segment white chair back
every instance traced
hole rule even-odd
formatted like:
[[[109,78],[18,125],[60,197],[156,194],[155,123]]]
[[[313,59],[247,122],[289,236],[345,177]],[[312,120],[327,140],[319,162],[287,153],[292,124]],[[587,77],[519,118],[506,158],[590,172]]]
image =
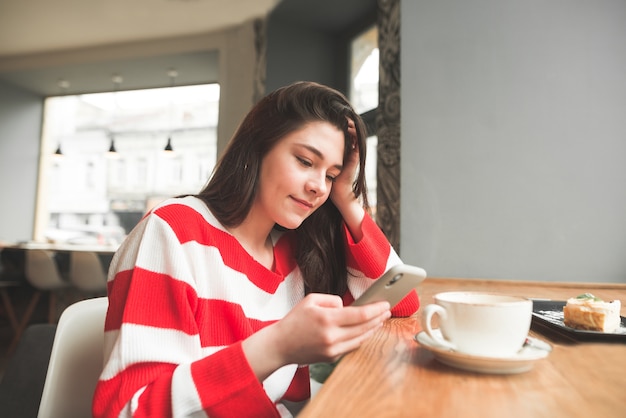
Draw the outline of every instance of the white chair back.
[[[107,286],[107,277],[97,254],[93,252],[81,251],[73,251],[70,255],[70,263],[69,278],[72,284],[81,291],[91,293],[99,293],[106,292]]]
[[[51,252],[39,249],[27,249],[25,256],[25,276],[30,284],[37,289],[42,290],[51,290],[66,287],[70,284],[63,279],[56,264]]]
[[[76,417],[81,418],[91,416],[91,408],[94,391],[103,367],[104,323],[109,300],[105,297],[99,297],[80,301],[69,306],[61,315],[56,332],[37,418],[55,418],[59,417],[70,418]]]

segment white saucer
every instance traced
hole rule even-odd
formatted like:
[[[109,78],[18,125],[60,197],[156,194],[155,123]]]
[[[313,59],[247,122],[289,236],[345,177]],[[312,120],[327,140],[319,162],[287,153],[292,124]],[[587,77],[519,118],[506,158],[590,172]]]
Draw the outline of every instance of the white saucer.
[[[525,346],[515,355],[511,357],[503,358],[484,357],[461,353],[440,345],[433,340],[429,335],[422,331],[414,337],[424,348],[432,352],[437,360],[444,364],[464,370],[482,373],[497,374],[513,374],[526,372],[532,368],[535,361],[542,359],[548,356],[551,347],[545,342],[529,337],[531,344]],[[434,331],[440,333],[439,329]]]

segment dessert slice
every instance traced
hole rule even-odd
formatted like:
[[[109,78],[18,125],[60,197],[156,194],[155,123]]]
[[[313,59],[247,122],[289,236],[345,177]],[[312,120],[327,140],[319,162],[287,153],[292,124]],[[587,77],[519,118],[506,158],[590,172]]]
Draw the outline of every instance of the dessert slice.
[[[586,293],[573,298],[568,299],[566,304],[563,309],[564,317],[564,324],[572,328],[586,330],[605,332],[614,332],[620,325],[621,320],[620,315],[621,304],[619,300],[615,300],[610,302],[606,302],[589,293]]]

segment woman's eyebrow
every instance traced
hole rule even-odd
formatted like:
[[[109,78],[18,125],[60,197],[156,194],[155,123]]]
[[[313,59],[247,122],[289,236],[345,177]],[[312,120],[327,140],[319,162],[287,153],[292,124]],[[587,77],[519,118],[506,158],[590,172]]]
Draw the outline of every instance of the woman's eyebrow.
[[[307,149],[308,150],[314,154],[322,160],[325,160],[324,155],[316,148],[310,145],[301,143],[298,143],[297,145]],[[340,171],[343,169],[343,165],[339,164],[337,164],[333,166]]]

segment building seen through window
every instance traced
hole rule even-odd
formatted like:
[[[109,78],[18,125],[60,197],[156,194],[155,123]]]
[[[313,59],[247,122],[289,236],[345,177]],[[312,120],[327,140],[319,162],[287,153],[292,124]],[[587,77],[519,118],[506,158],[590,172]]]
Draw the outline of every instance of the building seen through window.
[[[188,193],[197,193],[207,181],[216,162],[219,84],[206,85],[53,97],[46,99],[37,205],[35,239],[79,243],[119,243],[144,214],[158,202],[168,197]],[[164,151],[169,144],[173,151]]]

